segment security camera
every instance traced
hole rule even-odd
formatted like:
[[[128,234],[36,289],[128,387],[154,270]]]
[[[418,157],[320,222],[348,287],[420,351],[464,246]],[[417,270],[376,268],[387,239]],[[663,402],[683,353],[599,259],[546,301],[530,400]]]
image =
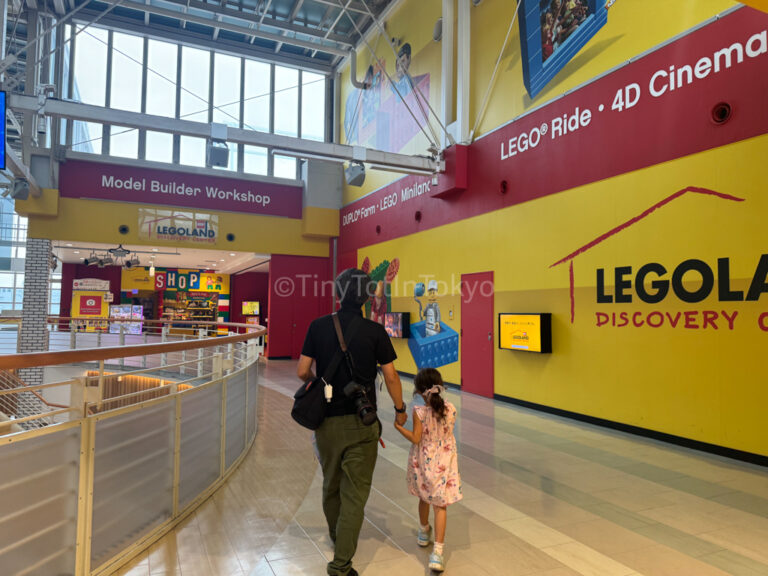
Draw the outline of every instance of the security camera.
[[[22,178],[17,178],[12,181],[10,189],[10,197],[15,200],[27,200],[29,196],[30,189],[29,188],[29,183],[26,179]]]

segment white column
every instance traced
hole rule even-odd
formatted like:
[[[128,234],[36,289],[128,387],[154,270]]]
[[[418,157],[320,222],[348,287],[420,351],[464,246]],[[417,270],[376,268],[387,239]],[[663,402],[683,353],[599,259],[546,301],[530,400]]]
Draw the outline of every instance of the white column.
[[[454,99],[454,28],[455,10],[454,6],[455,0],[442,0],[442,38],[441,42],[442,54],[442,73],[441,90],[442,100],[441,104],[442,108],[442,121],[444,126],[449,127],[453,123],[454,117],[453,109]],[[443,147],[447,147],[449,143],[447,135],[443,133]]]
[[[28,238],[26,244],[25,275],[22,316],[22,322],[19,332],[17,343],[17,353],[48,351],[49,338],[47,325],[51,251],[51,241],[47,239]],[[36,385],[43,384],[43,367],[36,367],[19,370],[19,377],[28,385]],[[30,402],[19,402],[20,409],[23,404],[30,412],[39,401],[33,395],[29,394],[32,398],[27,398]],[[31,402],[34,397],[37,402]],[[22,416],[31,414],[18,414]]]
[[[470,40],[471,22],[471,0],[458,0],[457,63],[457,101],[456,106],[457,140],[462,143],[469,143],[470,122],[470,50],[471,44]]]

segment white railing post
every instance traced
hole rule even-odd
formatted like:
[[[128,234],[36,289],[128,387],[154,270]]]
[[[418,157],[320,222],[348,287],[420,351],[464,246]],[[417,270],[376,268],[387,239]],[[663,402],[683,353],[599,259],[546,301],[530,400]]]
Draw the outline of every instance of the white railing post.
[[[217,380],[223,378],[224,359],[222,353],[218,353],[213,356],[212,369],[212,380]]]
[[[74,415],[75,419],[83,418],[86,414],[85,410],[86,400],[86,381],[85,377],[80,377],[72,380],[70,384],[70,400],[69,405],[75,411]]]
[[[76,347],[76,340],[77,334],[76,330],[72,329],[74,328],[71,322],[70,323],[70,349],[75,351]]]
[[[147,366],[147,355],[145,354],[143,355],[142,356],[142,368],[146,368]],[[146,345],[148,341],[148,333],[145,331],[143,335],[143,343]]]
[[[125,347],[125,323],[119,323],[120,330],[119,335],[119,343],[120,347]],[[123,368],[125,364],[125,360],[122,356],[119,361],[120,368]]]
[[[163,325],[161,332],[161,343],[165,343],[167,339],[169,331],[168,325]],[[161,366],[165,366],[167,363],[167,353],[162,353],[161,355],[160,362]]]
[[[101,407],[101,403],[104,398],[104,360],[99,360],[98,385],[98,402],[99,410]]]
[[[198,352],[198,357],[197,376],[202,377],[204,372],[203,371],[203,367],[204,349],[199,347]],[[198,338],[201,339],[205,338],[206,330],[204,329],[198,329]]]

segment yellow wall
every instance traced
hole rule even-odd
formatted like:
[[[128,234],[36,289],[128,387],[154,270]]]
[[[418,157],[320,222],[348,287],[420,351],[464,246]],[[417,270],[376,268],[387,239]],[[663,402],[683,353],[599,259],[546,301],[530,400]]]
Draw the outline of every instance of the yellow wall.
[[[30,237],[83,242],[136,244],[146,245],[148,241],[140,239],[138,232],[139,209],[148,205],[63,198],[58,198],[57,216],[40,216],[35,213],[35,204],[29,201],[21,206],[17,202],[17,211],[29,215],[29,233]],[[219,226],[218,237],[215,243],[202,245],[183,242],[153,240],[150,245],[184,248],[209,248],[207,249],[327,257],[329,253],[328,239],[318,235],[328,228],[323,222],[315,224],[312,230],[317,236],[304,236],[304,220],[205,210],[204,212],[218,215]],[[119,234],[118,227],[124,224],[129,226],[128,234]],[[235,234],[235,240],[231,242],[225,238],[229,232]],[[46,207],[53,201],[46,195]],[[58,196],[57,191],[47,191],[48,196],[52,193]],[[334,225],[338,226],[338,215]]]
[[[608,10],[608,22],[532,101],[524,89],[518,25],[516,21],[502,59],[486,112],[481,120],[475,138],[572,89],[722,12],[739,4],[730,0],[683,1],[655,0],[619,0]],[[504,0],[487,0],[472,10],[471,31],[471,69],[470,124],[474,126],[500,50],[515,10],[515,3]]]
[[[372,264],[399,257],[401,267],[391,287],[393,311],[410,311],[414,322],[418,319],[418,306],[413,299],[413,283],[436,279],[445,290],[439,299],[443,323],[458,331],[461,325],[460,274],[494,270],[496,312],[552,312],[553,354],[494,350],[495,390],[497,394],[755,453],[768,454],[768,436],[764,432],[764,408],[768,403],[768,389],[759,377],[768,334],[758,327],[758,315],[768,311],[768,293],[755,302],[718,302],[716,291],[700,304],[686,304],[672,295],[657,305],[643,304],[636,296],[631,304],[596,304],[596,269],[605,268],[609,293],[613,290],[613,268],[631,265],[634,272],[645,263],[660,262],[671,272],[682,261],[696,257],[708,263],[717,273],[717,258],[730,258],[732,289],[746,290],[768,242],[764,216],[768,211],[768,179],[758,160],[768,157],[768,135],[698,154],[363,249],[358,252],[360,265],[367,256]],[[718,329],[650,328],[596,326],[596,312],[651,312],[655,310],[672,313],[704,310],[738,312],[732,331],[720,317]],[[681,189],[696,184],[743,199],[743,203],[689,193],[574,259],[575,317],[571,324],[568,264],[551,267],[558,260]],[[405,340],[394,342],[398,353],[397,368],[410,373],[416,370]],[[448,382],[460,382],[460,362],[439,368]]]
[[[648,50],[739,4],[731,0],[685,0],[671,2],[667,0],[618,0],[608,12],[608,22],[532,101],[524,88],[518,24],[514,25],[500,64],[485,113],[479,122],[475,138],[496,128]],[[470,126],[475,126],[494,67],[514,14],[516,3],[508,0],[485,0],[482,4],[471,9],[470,100]],[[441,59],[440,44],[431,40],[434,22],[441,16],[441,2],[437,0],[406,0],[387,21],[387,29],[391,37],[398,37],[414,45],[411,74],[415,76],[426,73],[431,75],[430,100],[434,109],[440,114],[440,98]],[[345,186],[343,200],[346,205],[396,180],[398,175],[367,170],[365,186],[358,187]],[[349,82],[349,66],[342,71],[340,135],[342,144],[347,142],[344,133],[345,102],[353,88]],[[386,60],[388,73],[394,74],[394,55],[383,39],[377,35],[370,41],[378,56]],[[358,80],[362,80],[371,58],[369,50],[364,46],[358,53]],[[415,139],[403,152],[423,154],[427,145],[423,135]]]
[[[433,28],[442,11],[440,0],[407,0],[387,18],[386,29],[390,38],[398,38],[403,43],[412,44],[412,60],[409,72],[414,79],[427,73],[430,77],[430,94],[425,94],[438,117],[441,113],[441,44],[433,41]],[[350,187],[345,184],[342,203],[346,204],[397,179],[399,175],[367,169],[365,184],[361,187]],[[358,144],[373,148],[384,149],[375,142],[349,142],[345,133],[346,104],[351,93],[353,99],[359,98],[361,93],[352,86],[349,79],[349,63],[341,72],[340,142],[346,144]],[[378,58],[385,62],[387,73],[395,79],[395,55],[387,42],[386,36],[376,33],[368,41]],[[402,148],[386,150],[408,154],[427,154],[428,142],[425,134],[419,133]],[[358,50],[357,69],[358,80],[363,81],[368,66],[375,61],[368,47],[364,45]],[[384,97],[397,97],[390,89],[385,78],[382,88]],[[439,124],[425,107],[436,133],[440,134]],[[413,111],[423,124],[422,111],[415,107]],[[403,116],[408,117],[408,108],[402,107],[397,112]]]

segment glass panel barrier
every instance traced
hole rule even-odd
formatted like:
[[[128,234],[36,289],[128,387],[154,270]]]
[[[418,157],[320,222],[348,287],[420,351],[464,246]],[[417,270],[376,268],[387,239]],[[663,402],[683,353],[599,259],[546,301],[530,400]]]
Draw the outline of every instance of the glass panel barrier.
[[[221,423],[222,383],[218,382],[203,388],[184,392],[181,396],[181,444],[179,490],[179,509],[183,508],[219,478],[221,470]]]
[[[175,402],[165,399],[157,403],[146,403],[144,407],[113,415],[105,415],[96,421],[93,491],[93,531],[91,551],[91,567],[95,568],[172,516],[173,470],[175,427]]]
[[[245,447],[246,387],[246,370],[240,370],[234,374],[227,380],[226,409],[226,456],[225,469],[229,469],[230,467],[243,451]]]
[[[2,574],[25,574],[34,576],[57,575],[70,575],[75,573],[75,552],[81,436],[81,425],[76,425],[41,435],[30,436],[4,445],[0,451],[0,565]]]

